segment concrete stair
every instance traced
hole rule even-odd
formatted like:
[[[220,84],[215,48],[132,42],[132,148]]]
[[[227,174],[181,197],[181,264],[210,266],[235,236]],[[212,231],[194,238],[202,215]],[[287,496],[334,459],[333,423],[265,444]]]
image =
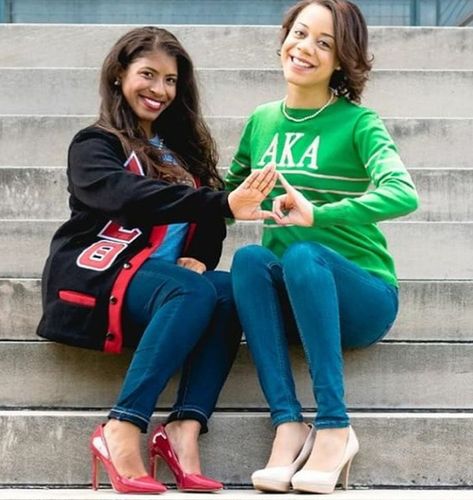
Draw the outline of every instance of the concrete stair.
[[[473,499],[472,439],[473,429],[473,209],[470,201],[473,184],[473,163],[469,148],[473,142],[473,48],[473,29],[441,28],[370,28],[375,67],[365,100],[383,116],[419,189],[422,208],[407,218],[382,223],[396,261],[401,283],[401,312],[395,327],[385,341],[366,350],[346,352],[347,401],[363,448],[352,469],[350,498],[354,500],[447,500]],[[90,484],[87,436],[113,402],[131,354],[115,357],[40,340],[34,333],[40,314],[40,275],[52,233],[67,216],[65,168],[67,146],[75,132],[93,121],[98,106],[97,69],[111,44],[131,26],[67,25],[0,25],[0,33],[0,249],[0,448],[3,460],[0,469],[0,499],[26,500],[122,498],[109,490],[94,493],[86,489]],[[277,27],[177,26],[170,28],[188,48],[198,68],[206,113],[220,149],[222,172],[227,168],[247,115],[257,104],[283,96],[284,84],[277,65],[278,31]],[[220,494],[222,498],[252,500],[262,496],[249,489],[251,472],[263,464],[270,446],[271,430],[266,407],[246,345],[242,345],[231,375],[223,391],[212,424],[212,432],[202,437],[202,452],[205,471],[222,479],[230,489]],[[261,230],[259,223],[239,223],[231,226],[220,268],[228,268],[234,250],[241,245],[258,241]],[[291,352],[299,396],[309,419],[315,411],[306,366],[300,348],[294,347]],[[173,402],[177,382],[174,378],[160,399],[155,420],[159,421]],[[165,497],[179,499],[190,496],[173,491]],[[346,493],[336,493],[331,498],[348,498]],[[148,497],[128,494],[127,499]],[[194,494],[192,499],[210,498]]]

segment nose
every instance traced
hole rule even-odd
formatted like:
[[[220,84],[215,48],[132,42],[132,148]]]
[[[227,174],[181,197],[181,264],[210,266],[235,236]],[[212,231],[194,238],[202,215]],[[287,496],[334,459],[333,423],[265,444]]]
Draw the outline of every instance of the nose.
[[[298,42],[297,47],[298,50],[305,53],[312,55],[315,51],[315,46],[314,42],[307,37]]]
[[[158,96],[163,96],[165,93],[165,88],[163,80],[159,78],[160,79],[154,79],[151,84],[150,89],[150,91],[154,94]]]

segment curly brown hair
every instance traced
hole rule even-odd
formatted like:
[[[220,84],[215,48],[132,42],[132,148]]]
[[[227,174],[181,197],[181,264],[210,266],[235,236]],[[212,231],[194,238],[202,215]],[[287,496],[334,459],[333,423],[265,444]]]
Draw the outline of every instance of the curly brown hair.
[[[372,66],[373,57],[368,55],[368,31],[365,19],[357,6],[348,0],[301,0],[288,10],[283,20],[281,32],[281,44],[283,43],[291,29],[297,17],[303,9],[312,4],[318,4],[330,10],[333,17],[336,47],[336,53],[341,69],[333,72],[329,86],[334,92],[336,96],[344,96],[351,101],[359,103]]]
[[[119,138],[126,153],[135,152],[142,162],[149,176],[171,182],[192,183],[192,176],[197,176],[202,184],[218,189],[223,188],[223,182],[217,171],[218,158],[216,145],[202,116],[193,64],[189,55],[174,35],[165,29],[151,26],[132,29],[117,41],[105,59],[102,68],[100,82],[101,101],[99,118],[96,125],[113,133]],[[152,124],[152,132],[159,135],[178,161],[178,164],[170,163],[163,151],[151,145],[135,114],[123,94],[119,85],[120,75],[137,59],[151,53],[159,50],[176,59],[178,70],[176,96],[172,103]]]

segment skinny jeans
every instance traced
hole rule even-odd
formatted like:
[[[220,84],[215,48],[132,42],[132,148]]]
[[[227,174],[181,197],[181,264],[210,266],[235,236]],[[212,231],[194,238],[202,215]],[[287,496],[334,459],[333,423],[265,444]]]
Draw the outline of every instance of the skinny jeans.
[[[215,407],[218,397],[235,357],[241,337],[241,328],[239,324],[234,303],[229,272],[209,271],[201,275],[191,270],[157,259],[149,259],[140,269],[132,280],[126,293],[125,316],[124,321],[127,326],[127,344],[137,345],[116,403],[109,414],[109,418],[130,421],[145,433],[159,396],[174,373],[181,369],[181,377],[176,401],[167,421],[189,419],[197,420],[201,425],[201,432],[207,432],[207,422]]]
[[[300,338],[309,367],[317,410],[314,424],[317,429],[347,427],[350,423],[345,404],[342,349],[366,347],[380,340],[387,333],[395,319],[398,308],[398,289],[364,270],[338,253],[318,243],[302,242],[290,245],[280,259],[268,249],[257,245],[243,247],[236,252],[231,269],[235,300],[240,319],[265,397],[269,405],[273,424],[302,421],[301,405],[298,401],[289,357],[288,340],[295,334]]]

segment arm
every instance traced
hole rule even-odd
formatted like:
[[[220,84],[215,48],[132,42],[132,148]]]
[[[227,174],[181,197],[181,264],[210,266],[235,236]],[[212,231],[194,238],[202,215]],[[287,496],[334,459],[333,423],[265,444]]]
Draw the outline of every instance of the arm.
[[[418,196],[411,178],[398,154],[397,149],[380,118],[373,112],[362,114],[355,128],[353,140],[356,148],[374,187],[374,189],[356,198],[346,198],[341,201],[313,208],[315,224],[321,227],[337,224],[368,224],[405,215],[415,210],[418,206]]]
[[[210,215],[218,214],[223,217],[234,217],[228,204],[227,193],[212,191],[209,187],[195,188],[177,184],[171,184],[131,173],[122,167],[125,160],[119,141],[113,135],[100,131],[94,130],[84,133],[74,140],[70,148],[68,173],[71,193],[81,202],[91,209],[105,214],[111,218],[119,219],[130,224],[163,224],[176,222],[199,221]]]

